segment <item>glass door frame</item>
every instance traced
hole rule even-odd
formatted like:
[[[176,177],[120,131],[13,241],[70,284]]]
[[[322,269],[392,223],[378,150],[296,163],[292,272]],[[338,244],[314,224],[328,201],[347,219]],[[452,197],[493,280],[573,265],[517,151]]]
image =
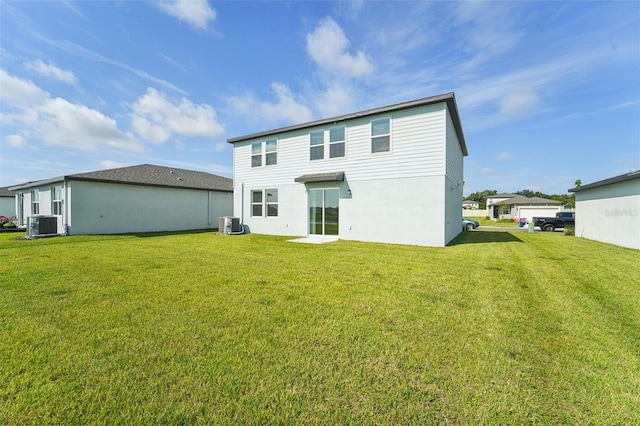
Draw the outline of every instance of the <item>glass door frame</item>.
[[[308,189],[308,231],[309,235],[339,235],[339,210],[340,188],[312,188]],[[317,196],[322,194],[321,199]]]

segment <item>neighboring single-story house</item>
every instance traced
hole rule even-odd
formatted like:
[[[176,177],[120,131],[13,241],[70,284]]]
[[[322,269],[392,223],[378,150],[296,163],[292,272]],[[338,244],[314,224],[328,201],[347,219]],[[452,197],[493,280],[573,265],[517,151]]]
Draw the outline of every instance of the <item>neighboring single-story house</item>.
[[[4,216],[8,218],[14,217],[16,213],[15,202],[15,192],[9,190],[9,187],[0,187],[0,216]]]
[[[569,191],[575,193],[576,201],[576,212],[575,235],[581,237],[636,249],[640,249],[640,170],[628,173],[603,180],[569,189]]]
[[[15,199],[18,220],[21,225],[27,225],[28,218],[35,216],[55,216],[57,220],[56,234],[105,234],[218,228],[218,217],[232,214],[233,208],[233,184],[231,179],[203,172],[144,164],[134,166],[69,175],[17,185],[9,188],[16,192]]]
[[[297,236],[322,235],[351,240],[433,246],[444,246],[462,231],[463,157],[468,154],[454,93],[441,95],[228,139],[233,146],[234,160],[234,212],[251,232],[276,235]]]
[[[503,193],[488,197],[486,205],[486,215],[492,219],[521,219],[526,218],[529,222],[534,217],[554,216],[561,209],[560,202],[554,200],[538,197],[527,197],[520,195],[508,193]]]
[[[466,209],[478,209],[479,207],[479,202],[474,200],[464,200],[462,204],[463,208]]]

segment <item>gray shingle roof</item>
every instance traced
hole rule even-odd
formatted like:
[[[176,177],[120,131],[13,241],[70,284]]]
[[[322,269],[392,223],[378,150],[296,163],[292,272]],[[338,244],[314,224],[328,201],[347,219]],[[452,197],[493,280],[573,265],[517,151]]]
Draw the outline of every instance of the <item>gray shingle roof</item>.
[[[141,165],[66,175],[61,177],[14,186],[13,189],[21,189],[36,186],[50,182],[67,180],[74,181],[91,181],[150,186],[207,190],[229,192],[233,192],[233,183],[232,179],[204,172],[144,164]]]
[[[624,174],[613,177],[577,187],[567,190],[570,192],[579,192],[585,190],[599,187],[612,184],[640,178],[640,170],[636,170]]]
[[[280,128],[227,139],[227,143],[234,143],[256,138],[260,138],[290,131],[298,130],[321,125],[331,124],[357,118],[378,114],[407,109],[427,105],[441,103],[446,103],[464,156],[468,155],[467,147],[457,106],[454,93],[447,93],[406,102],[362,111],[300,124]]]
[[[527,197],[520,195],[513,195],[513,196],[497,204],[507,204],[528,205],[553,204],[558,205],[559,201],[544,198],[540,197]]]
[[[0,197],[13,197],[15,196],[15,192],[11,191],[8,188],[10,187],[0,187]]]

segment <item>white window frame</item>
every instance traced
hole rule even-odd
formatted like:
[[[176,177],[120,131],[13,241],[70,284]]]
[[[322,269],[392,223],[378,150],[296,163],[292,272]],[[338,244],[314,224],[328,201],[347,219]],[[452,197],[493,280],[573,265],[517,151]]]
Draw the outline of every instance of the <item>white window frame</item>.
[[[266,214],[266,217],[278,217],[278,189],[273,188],[271,189],[265,189],[265,193],[263,198],[265,202],[265,206],[264,210]],[[272,210],[275,206],[275,215]],[[273,195],[275,195],[275,200],[273,196]],[[271,195],[271,200],[270,198]]]
[[[392,149],[392,139],[391,135],[392,123],[391,117],[382,117],[370,121],[370,136],[371,146],[370,146],[372,154],[377,154],[390,153]],[[389,128],[387,133],[382,133],[374,134],[374,123],[382,121],[387,119]],[[388,150],[374,150],[374,139],[379,139],[384,137],[388,137]]]
[[[39,190],[32,190],[31,193],[31,214],[34,215],[38,215],[40,210],[39,207]]]
[[[51,212],[52,210],[52,215],[56,215],[61,216],[62,214],[63,197],[62,194],[62,185],[56,185],[51,188],[51,193],[52,205]]]
[[[324,143],[325,145],[324,137],[325,133],[323,129],[318,131],[313,131],[309,133],[309,147],[310,145],[309,157],[310,161],[318,161],[324,159]],[[314,144],[313,137],[314,133],[316,135],[322,135],[322,142]],[[321,152],[321,155],[314,159],[312,153],[315,149],[316,152]]]
[[[251,167],[262,167],[263,162],[262,160],[263,152],[262,141],[258,142],[255,142],[251,143],[250,147],[251,151]],[[259,148],[259,152],[257,152],[256,148]]]
[[[277,158],[278,158],[278,138],[270,138],[264,141],[265,149],[265,157],[264,162],[265,166],[273,166],[278,164]],[[275,149],[269,149],[270,142],[275,145]],[[270,158],[275,158],[275,161],[270,163]]]
[[[250,147],[251,153],[251,167],[253,168],[277,165],[278,151],[278,147],[279,143],[278,138],[269,138],[265,140],[251,143]]]
[[[336,126],[328,129],[329,139],[329,158],[342,158],[346,157],[346,126]],[[332,131],[338,129],[342,129],[343,135],[343,139],[338,140],[334,141],[331,140],[332,135]],[[333,155],[332,148],[338,145],[343,145],[342,155]]]
[[[250,191],[251,201],[251,217],[263,217],[264,211],[263,205],[264,199],[264,195],[262,190],[252,190]],[[254,193],[255,194],[260,194],[260,199],[259,201],[255,201]],[[260,208],[260,213],[256,214],[255,210],[256,206]]]

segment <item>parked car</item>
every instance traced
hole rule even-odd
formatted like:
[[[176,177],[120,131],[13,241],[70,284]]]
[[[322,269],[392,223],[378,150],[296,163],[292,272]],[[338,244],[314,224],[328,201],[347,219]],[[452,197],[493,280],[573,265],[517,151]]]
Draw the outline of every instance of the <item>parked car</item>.
[[[555,217],[533,217],[534,225],[538,227],[544,231],[553,231],[557,228],[565,228],[565,226],[575,226],[575,212],[558,212]]]
[[[463,230],[467,230],[467,231],[475,229],[480,226],[478,221],[472,219],[464,218],[463,216],[462,225]]]

